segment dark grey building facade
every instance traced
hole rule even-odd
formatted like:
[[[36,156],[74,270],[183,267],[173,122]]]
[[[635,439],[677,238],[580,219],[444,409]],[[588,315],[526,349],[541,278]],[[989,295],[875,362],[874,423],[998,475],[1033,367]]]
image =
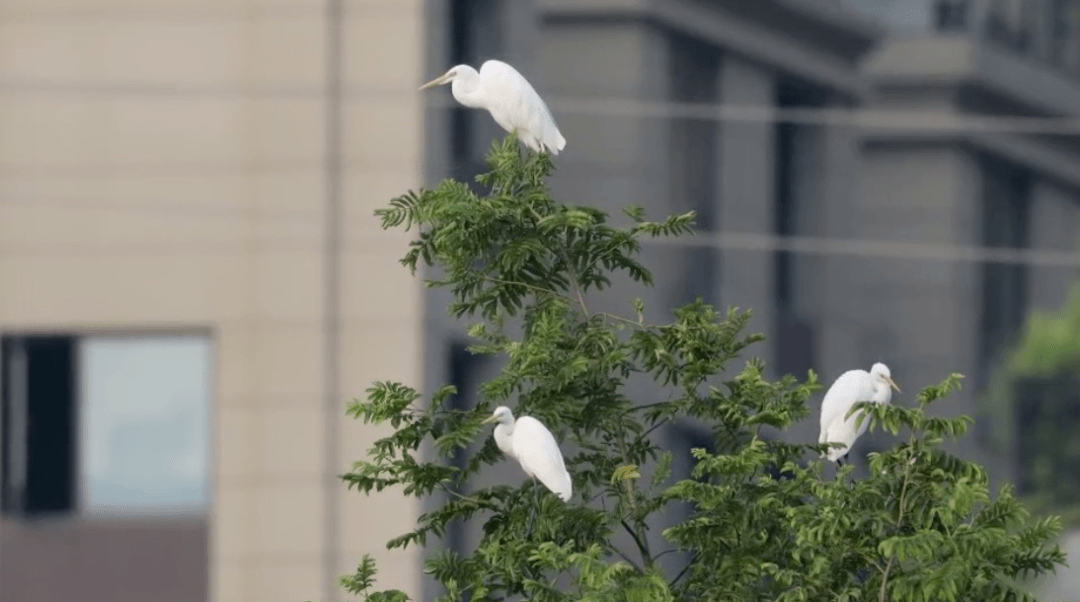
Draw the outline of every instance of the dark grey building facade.
[[[921,0],[917,2],[850,0],[864,11],[878,14],[893,31],[866,61],[863,72],[874,88],[873,108],[904,112],[919,111],[927,115],[923,129],[868,127],[862,132],[862,165],[851,234],[932,248],[953,246],[1014,249],[1029,255],[1014,263],[974,260],[943,251],[940,259],[869,261],[842,271],[857,297],[868,300],[865,311],[853,311],[849,328],[859,332],[875,322],[885,327],[892,369],[913,384],[930,383],[948,369],[968,374],[965,390],[945,410],[976,413],[975,403],[1030,310],[1059,308],[1075,278],[1076,266],[1053,261],[1053,253],[1075,253],[1080,219],[1080,149],[1075,122],[1070,130],[1066,120],[1080,116],[1080,3],[1072,0]],[[989,450],[989,425],[984,421],[965,445],[976,446],[998,477],[1007,477],[1014,468],[1008,450]],[[1037,255],[1045,250],[1052,259],[1043,263]],[[956,128],[947,124],[963,119],[969,120]]]
[[[966,375],[965,388],[942,405],[942,412],[979,415],[978,395],[1030,309],[1059,307],[1076,269],[1060,262],[987,262],[983,248],[1073,252],[1080,212],[1080,144],[1062,131],[1008,118],[1080,117],[1080,0],[569,0],[428,2],[429,73],[497,57],[516,65],[547,100],[568,143],[558,160],[552,188],[558,198],[615,212],[623,205],[643,205],[650,217],[695,209],[700,234],[683,244],[647,247],[645,261],[664,268],[644,302],[657,320],[698,296],[718,305],[755,309],[751,328],[769,339],[751,349],[775,376],[814,369],[826,387],[844,371],[884,360],[903,389],[899,404],[956,370]],[[433,100],[428,115],[427,181],[474,173],[492,139],[504,135],[488,116]],[[432,384],[454,379],[467,390],[496,366],[477,364],[462,351],[465,333],[445,316],[445,298],[429,294],[427,372]],[[737,115],[729,119],[687,119],[678,110],[697,103],[775,109],[796,116],[791,121]],[[989,464],[996,478],[1007,478],[1013,468],[1008,453],[988,448],[989,434],[982,424],[957,450]],[[629,312],[629,299],[642,293],[616,290],[597,298],[611,311]],[[811,402],[812,416],[789,435],[816,441],[819,394]],[[689,446],[701,435],[675,426],[669,433],[671,446]],[[888,443],[868,435],[854,449],[860,455]]]

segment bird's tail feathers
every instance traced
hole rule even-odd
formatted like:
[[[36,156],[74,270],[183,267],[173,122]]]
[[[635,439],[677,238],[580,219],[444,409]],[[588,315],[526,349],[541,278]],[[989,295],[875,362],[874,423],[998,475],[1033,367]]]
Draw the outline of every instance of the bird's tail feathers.
[[[835,462],[842,457],[849,451],[849,447],[847,446],[840,448],[830,448],[825,455],[831,461]]]

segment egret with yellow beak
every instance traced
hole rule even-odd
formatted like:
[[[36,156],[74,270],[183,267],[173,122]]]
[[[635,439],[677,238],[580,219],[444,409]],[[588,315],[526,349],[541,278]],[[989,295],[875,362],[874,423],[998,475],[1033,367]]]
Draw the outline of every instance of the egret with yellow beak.
[[[519,72],[506,63],[496,60],[487,60],[481,67],[479,72],[467,65],[457,65],[439,77],[423,85],[420,90],[451,83],[453,97],[463,105],[471,108],[486,109],[500,126],[508,132],[516,133],[519,140],[536,152],[547,152],[554,156],[565,147],[566,141],[559,131],[548,107],[529,83]]]
[[[519,463],[528,477],[538,479],[542,484],[563,501],[569,501],[572,494],[572,484],[570,476],[565,467],[563,456],[552,433],[537,419],[527,416],[516,419],[508,407],[500,405],[484,423],[498,423],[494,430],[494,438],[499,449],[505,454]]]
[[[852,445],[868,429],[869,419],[864,419],[857,429],[855,425],[862,412],[855,412],[849,418],[844,417],[857,402],[889,403],[891,399],[892,389],[899,393],[900,389],[891,378],[890,369],[884,364],[879,362],[874,364],[869,372],[862,370],[850,370],[840,375],[826,393],[822,401],[819,443],[844,443],[843,447],[830,449],[822,455],[842,466],[842,459],[847,456]]]

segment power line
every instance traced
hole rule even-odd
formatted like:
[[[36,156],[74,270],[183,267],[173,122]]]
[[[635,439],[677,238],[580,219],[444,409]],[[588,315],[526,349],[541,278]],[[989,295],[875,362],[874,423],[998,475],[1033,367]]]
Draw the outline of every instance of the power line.
[[[297,157],[244,160],[201,161],[183,160],[170,160],[162,162],[120,162],[102,163],[90,161],[46,163],[42,162],[6,163],[0,162],[0,176],[5,182],[42,179],[53,180],[87,180],[123,178],[127,180],[135,178],[190,178],[276,174],[288,172],[320,172],[326,167],[322,159]],[[373,157],[342,161],[343,172],[348,174],[413,172],[418,170],[410,163],[393,158]]]
[[[770,252],[790,252],[798,254],[832,256],[851,256],[864,258],[965,263],[985,263],[1018,264],[1030,266],[1073,268],[1080,267],[1080,251],[1064,251],[942,244],[864,239],[855,239],[762,233],[717,232],[670,239],[647,239],[643,241],[646,245]]]
[[[593,98],[566,96],[544,96],[556,114],[616,118],[684,119],[724,122],[775,123],[783,122],[796,124],[943,133],[970,133],[983,132],[1052,135],[1059,136],[1080,135],[1080,118],[1060,116],[1028,117],[964,114],[960,112],[866,108],[788,107],[666,101],[647,101],[623,98]],[[275,84],[257,85],[224,82],[199,84],[140,81],[86,81],[31,79],[0,79],[0,93],[125,96],[197,96],[231,98],[320,99],[325,91],[313,85],[297,84]],[[416,89],[393,86],[342,84],[342,101],[350,103],[379,102],[399,102],[406,97],[415,97]],[[420,97],[427,108],[453,109],[461,107],[447,95],[432,94]]]
[[[284,237],[280,236],[254,237],[241,238],[223,237],[202,239],[186,237],[179,237],[173,240],[149,239],[121,241],[114,240],[62,241],[0,241],[0,258],[47,257],[52,256],[79,259],[91,256],[124,257],[147,256],[224,256],[287,252],[317,253],[324,251],[325,243],[321,238],[313,236]],[[410,239],[402,235],[377,230],[369,232],[352,233],[342,239],[342,247],[339,252],[344,255],[372,255],[386,250],[389,245],[400,244],[403,252],[406,244]]]
[[[83,23],[99,24],[107,20],[111,22],[150,21],[177,23],[215,21],[281,16],[309,16],[314,19],[322,17],[323,9],[319,4],[311,2],[282,1],[261,1],[257,4],[231,6],[211,1],[201,5],[192,3],[180,5],[152,5],[141,4],[128,0],[109,5],[85,6],[21,6],[0,8],[0,18],[6,22]],[[352,3],[349,8],[350,17],[357,15],[366,16],[388,14],[412,13],[417,9],[404,2],[368,2],[364,3]]]
[[[781,122],[808,125],[946,133],[970,133],[983,132],[1058,135],[1080,134],[1080,118],[1066,117],[1015,117],[995,115],[967,115],[956,112],[911,110],[832,108],[811,107],[803,108],[664,101],[642,101],[627,99],[582,99],[555,97],[551,103],[553,110],[569,114],[667,119],[685,119],[758,123],[777,123]]]
[[[137,162],[110,162],[80,161],[76,163],[8,163],[0,162],[0,176],[5,181],[46,178],[51,181],[57,178],[92,179],[124,177],[193,177],[247,175],[269,172],[274,173],[309,170],[313,172],[324,169],[324,162],[317,158],[282,158],[261,158],[252,160],[218,161],[194,160],[172,160],[156,163],[143,161]],[[345,164],[354,171],[368,166],[369,162],[355,162]]]
[[[709,248],[719,250],[755,251],[764,253],[789,252],[802,255],[845,256],[873,259],[963,263],[993,263],[1039,267],[1080,268],[1080,251],[1002,248],[981,246],[775,234],[769,233],[720,232],[666,239],[643,239],[643,245],[685,248]],[[180,239],[173,241],[125,241],[0,243],[0,253],[7,257],[113,255],[216,255],[244,254],[252,252],[249,239]],[[409,239],[406,235],[374,230],[343,238],[342,254],[368,254],[389,244],[403,244]],[[265,247],[257,251],[284,251],[315,252],[322,249],[322,241],[303,237],[292,238],[273,236],[254,239]],[[372,244],[371,248],[355,246],[359,242]]]
[[[74,211],[115,212],[131,215],[142,215],[153,218],[184,218],[201,221],[216,219],[252,221],[277,221],[305,225],[321,225],[321,219],[316,210],[304,211],[267,210],[257,206],[238,206],[234,207],[188,202],[169,202],[150,199],[133,202],[127,202],[104,199],[69,197],[48,195],[34,195],[20,194],[17,198],[10,195],[0,195],[0,210],[9,207]]]

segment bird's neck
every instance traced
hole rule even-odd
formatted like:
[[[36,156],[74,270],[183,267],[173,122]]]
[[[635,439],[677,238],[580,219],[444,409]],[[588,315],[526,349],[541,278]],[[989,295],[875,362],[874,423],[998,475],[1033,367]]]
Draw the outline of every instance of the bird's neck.
[[[872,400],[876,403],[883,403],[889,401],[890,395],[889,386],[886,384],[875,384],[874,388],[874,392]]]
[[[474,108],[486,108],[484,101],[479,93],[480,91],[479,81],[470,81],[456,80],[451,84],[453,97],[461,104],[467,107]]]

